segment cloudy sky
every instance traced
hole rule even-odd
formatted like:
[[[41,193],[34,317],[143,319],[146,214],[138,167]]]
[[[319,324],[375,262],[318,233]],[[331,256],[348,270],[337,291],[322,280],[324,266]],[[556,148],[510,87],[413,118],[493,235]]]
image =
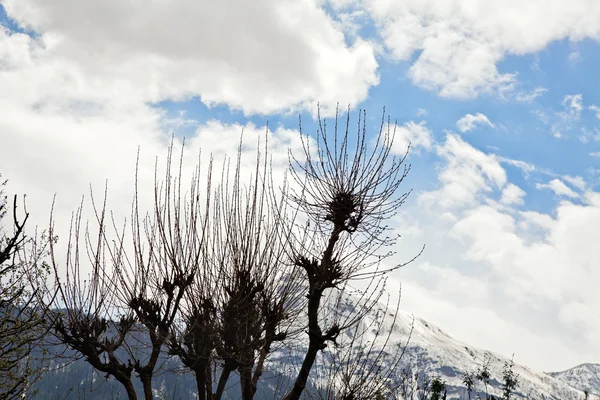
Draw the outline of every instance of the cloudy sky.
[[[438,325],[459,340],[504,354],[539,370],[560,370],[585,362],[600,362],[600,167],[600,78],[596,70],[600,62],[600,2],[593,0],[401,0],[259,0],[255,1],[133,0],[0,0],[0,172],[10,180],[10,192],[26,193],[33,222],[46,227],[52,198],[56,194],[55,214],[59,236],[67,237],[70,213],[91,188],[98,194],[108,179],[110,207],[126,214],[130,206],[137,146],[141,146],[141,180],[151,180],[155,157],[163,154],[172,134],[187,138],[187,151],[196,155],[200,147],[217,155],[234,152],[242,130],[251,148],[269,121],[275,169],[285,167],[287,148],[297,146],[298,113],[310,129],[318,101],[325,115],[331,116],[337,102],[368,110],[368,128],[376,132],[383,106],[398,123],[397,152],[412,142],[412,171],[404,186],[415,190],[396,221],[403,236],[398,246],[398,260],[411,258],[424,242],[428,248],[417,262],[393,274],[396,283],[402,282],[402,308]]]

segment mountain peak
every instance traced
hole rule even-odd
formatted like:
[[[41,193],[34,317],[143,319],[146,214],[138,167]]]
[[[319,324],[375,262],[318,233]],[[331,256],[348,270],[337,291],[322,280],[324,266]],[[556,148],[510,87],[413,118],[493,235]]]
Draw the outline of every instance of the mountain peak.
[[[567,384],[572,387],[582,391],[588,391],[588,393],[593,394],[600,395],[600,364],[592,363],[585,363],[564,371],[547,373],[551,376]]]

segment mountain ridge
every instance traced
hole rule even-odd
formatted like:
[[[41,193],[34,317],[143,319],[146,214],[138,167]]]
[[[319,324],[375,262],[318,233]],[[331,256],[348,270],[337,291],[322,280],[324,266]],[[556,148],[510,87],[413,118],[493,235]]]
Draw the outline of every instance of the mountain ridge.
[[[397,371],[397,378],[406,370],[411,374],[418,372],[431,378],[438,377],[447,383],[448,399],[469,399],[463,379],[466,374],[471,374],[487,362],[491,376],[487,388],[480,385],[478,393],[485,393],[484,388],[490,394],[497,396],[501,394],[502,368],[512,360],[497,353],[473,346],[455,339],[436,325],[403,310],[398,310],[396,315],[378,302],[364,317],[357,328],[364,332],[366,341],[375,343],[375,353],[382,349],[403,349],[403,357]],[[526,366],[515,363],[514,370],[519,376],[520,383],[515,392],[516,398],[575,400],[585,399],[585,389],[590,393],[588,399],[600,399],[600,364],[586,363],[564,371],[546,373],[536,371]],[[89,400],[107,398],[108,393],[119,393],[122,388],[112,378],[106,379],[101,374],[95,373],[85,361],[80,360],[49,372],[37,385],[39,390],[52,398],[76,399],[81,397],[81,392],[85,387],[86,396]],[[193,398],[195,383],[192,375],[179,373],[163,373],[156,377],[155,387],[158,398],[162,398],[176,385],[178,394],[164,398]],[[304,339],[299,339],[296,348],[300,353],[295,353],[285,347],[276,350],[270,362],[271,373],[287,375],[286,379],[293,378],[294,364],[289,362],[304,350]],[[355,313],[359,306],[353,297],[347,297],[341,301],[333,303],[340,314]],[[181,370],[181,365],[176,358],[165,358],[165,370]],[[266,383],[257,393],[257,398],[276,398],[274,393],[269,395],[270,386]],[[325,383],[313,377],[311,383],[318,388]],[[322,353],[326,358],[333,346]],[[65,388],[70,388],[71,392],[65,395]],[[56,368],[60,360],[54,362]],[[475,393],[469,398],[475,398]],[[352,336],[346,335],[347,340]]]
[[[600,363],[583,363],[572,368],[562,371],[547,373],[560,381],[564,382],[570,386],[582,391],[587,391],[591,394],[600,395]]]

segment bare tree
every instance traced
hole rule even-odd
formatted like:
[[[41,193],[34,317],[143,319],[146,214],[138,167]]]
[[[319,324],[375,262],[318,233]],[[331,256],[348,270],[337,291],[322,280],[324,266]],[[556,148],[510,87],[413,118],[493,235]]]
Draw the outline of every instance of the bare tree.
[[[391,154],[396,126],[382,118],[379,134],[374,138],[373,145],[369,147],[366,132],[366,112],[359,112],[356,137],[350,134],[350,114],[349,109],[343,133],[338,127],[339,118],[337,112],[332,136],[327,134],[326,121],[320,117],[314,152],[308,139],[303,139],[304,150],[301,158],[291,155],[291,175],[302,189],[292,194],[292,199],[301,211],[309,217],[309,221],[293,245],[294,261],[297,267],[303,270],[308,283],[306,315],[309,344],[294,384],[284,399],[291,400],[299,399],[306,386],[318,353],[326,348],[328,343],[336,344],[338,336],[345,330],[357,324],[361,319],[379,300],[385,274],[408,263],[385,268],[380,262],[393,254],[388,248],[395,243],[398,235],[387,236],[390,229],[387,222],[404,202],[410,192],[399,193],[400,186],[410,168],[404,164],[407,153],[400,157]],[[339,300],[349,288],[349,283],[358,280],[368,280],[368,289],[363,295],[359,306],[351,313],[340,313],[334,308],[329,310],[323,306],[323,297],[336,296]]]
[[[307,330],[309,342],[298,375],[286,398],[299,398],[305,388],[311,368],[319,352],[330,342],[337,345],[340,333],[345,332],[350,339],[345,343],[351,351],[337,351],[320,371],[329,377],[323,383],[329,394],[348,399],[360,398],[361,394],[390,391],[392,376],[406,348],[386,349],[392,330],[385,331],[382,318],[372,325],[381,337],[376,346],[365,339],[365,326],[358,326],[362,319],[380,303],[387,272],[406,264],[385,268],[379,263],[393,254],[387,247],[394,244],[397,236],[384,236],[390,228],[385,225],[409,195],[396,193],[408,170],[404,165],[405,158],[391,155],[394,130],[382,120],[381,130],[371,150],[367,144],[364,115],[360,115],[356,142],[351,142],[349,115],[344,133],[338,137],[337,120],[333,138],[328,137],[322,119],[317,137],[317,159],[313,158],[309,138],[303,138],[304,153],[301,159],[291,158],[294,182],[300,188],[289,193],[286,185],[278,194],[274,189],[265,156],[262,165],[258,157],[253,180],[240,181],[240,149],[232,180],[226,167],[213,199],[210,223],[206,224],[206,254],[203,267],[197,275],[184,310],[185,328],[172,337],[171,353],[179,355],[185,365],[195,372],[200,399],[222,398],[232,371],[239,374],[241,396],[244,400],[253,398],[273,342],[282,342],[285,346],[298,348],[297,326]],[[352,288],[350,282],[366,280],[366,288],[357,296],[351,309],[343,307]]]
[[[187,298],[189,307],[184,309],[185,329],[173,338],[172,352],[179,355],[185,365],[195,372],[200,399],[221,399],[232,372],[238,371],[242,399],[253,399],[273,344],[289,338],[289,322],[301,302],[298,277],[286,256],[285,244],[289,242],[289,232],[282,216],[287,215],[283,198],[287,192],[284,185],[281,193],[275,193],[265,143],[264,156],[258,153],[253,174],[246,180],[241,173],[241,143],[232,175],[228,163],[224,164],[221,184],[216,188],[210,222],[206,227],[207,237],[204,264]],[[219,366],[218,380],[211,372],[211,362]],[[217,383],[216,392],[212,393],[214,379]]]
[[[173,140],[167,156],[164,182],[159,182],[155,173],[154,196],[154,210],[148,215],[142,216],[139,207],[139,191],[137,187],[137,177],[132,220],[133,254],[129,257],[122,246],[111,255],[116,268],[118,283],[116,287],[117,297],[128,306],[144,329],[144,333],[148,335],[150,345],[145,357],[133,358],[133,368],[141,380],[146,400],[152,399],[152,378],[160,358],[165,353],[186,292],[192,286],[201,265],[201,258],[206,229],[204,225],[207,219],[202,210],[201,203],[200,164],[198,164],[190,183],[189,192],[182,192],[182,169],[183,147],[180,160],[178,173],[172,173]],[[210,167],[205,192],[210,193]],[[117,242],[122,243],[125,238],[122,234]]]
[[[120,228],[114,219],[106,214],[106,191],[102,206],[97,206],[91,195],[97,230],[93,235],[88,226],[82,238],[81,227],[82,207],[75,213],[72,222],[65,268],[66,276],[62,276],[63,271],[52,246],[53,267],[62,309],[53,327],[60,342],[72,348],[97,370],[115,378],[123,385],[130,399],[136,399],[137,395],[132,380],[132,375],[137,375],[142,384],[145,400],[153,399],[152,379],[169,342],[185,292],[192,285],[199,265],[204,229],[201,224],[206,220],[200,213],[200,164],[192,178],[190,190],[186,198],[181,189],[181,163],[178,174],[172,175],[173,141],[168,152],[164,182],[159,182],[157,172],[155,176],[153,209],[147,214],[140,211],[137,172],[131,222],[131,245],[127,242],[126,225]],[[88,265],[83,265],[80,249],[83,240],[88,257]],[[90,270],[89,275],[83,275],[86,269]],[[51,222],[51,233],[55,229]]]
[[[106,225],[106,191],[104,201],[95,216],[99,228],[95,238],[87,227],[82,233],[82,220],[83,206],[81,205],[72,217],[67,252],[64,263],[59,263],[54,244],[51,245],[51,256],[54,275],[54,284],[59,294],[54,319],[48,322],[58,343],[68,346],[93,367],[100,372],[113,377],[122,384],[130,400],[137,400],[137,395],[132,380],[133,364],[129,361],[124,361],[121,353],[128,353],[126,340],[136,321],[133,314],[117,301],[111,276],[115,272],[112,264],[106,262],[107,254],[104,232]],[[50,230],[52,235],[55,231],[54,224],[51,217]],[[80,254],[85,251],[88,257],[87,264]],[[89,274],[85,273],[85,266],[90,268]]]
[[[241,143],[233,169],[229,161],[224,164],[220,184],[212,190],[210,171],[202,192],[199,164],[189,186],[182,185],[182,159],[177,173],[173,173],[173,144],[168,151],[165,179],[160,182],[155,174],[153,210],[145,215],[139,207],[141,193],[136,183],[131,222],[131,247],[124,228],[106,215],[106,197],[101,207],[93,206],[97,232],[80,237],[81,209],[74,215],[66,267],[66,278],[61,278],[59,263],[52,257],[63,309],[54,327],[60,340],[81,354],[96,369],[114,377],[123,384],[131,400],[136,398],[131,375],[140,377],[146,399],[152,399],[152,381],[164,357],[177,354],[184,366],[195,374],[199,399],[221,399],[236,373],[242,399],[253,399],[265,371],[277,369],[269,360],[274,347],[300,349],[302,364],[295,366],[297,374],[292,385],[280,384],[286,399],[298,399],[305,391],[311,371],[330,380],[314,384],[332,395],[346,399],[360,398],[369,392],[385,395],[393,370],[403,355],[403,349],[387,350],[390,332],[381,318],[368,328],[376,330],[377,344],[368,341],[363,319],[376,309],[388,315],[388,306],[380,309],[387,273],[408,263],[387,267],[381,262],[394,254],[390,249],[398,237],[387,224],[410,193],[398,193],[409,169],[403,157],[391,154],[395,126],[384,118],[371,146],[366,134],[366,114],[359,112],[357,137],[350,133],[350,112],[343,132],[339,132],[337,115],[333,135],[326,132],[326,121],[321,119],[315,140],[302,136],[303,154],[299,159],[290,154],[292,183],[297,189],[289,189],[286,181],[279,188],[273,181],[268,154],[259,152],[250,178],[246,180],[241,161]],[[84,238],[89,260],[89,281],[81,273],[79,244]],[[315,371],[313,367],[329,343],[339,347],[324,355],[330,362]],[[298,346],[307,338],[307,347]]]
[[[12,223],[10,228],[0,225],[0,399],[11,399],[26,396],[32,384],[41,377],[44,370],[41,360],[32,356],[32,352],[41,342],[46,332],[41,327],[41,321],[47,317],[46,310],[36,302],[38,291],[47,274],[47,264],[42,263],[47,251],[48,236],[44,235],[29,237],[25,234],[25,225],[30,215],[25,209],[22,218],[19,217],[17,198],[15,194],[12,209]],[[0,183],[0,220],[5,218],[9,209],[4,191],[5,181]]]

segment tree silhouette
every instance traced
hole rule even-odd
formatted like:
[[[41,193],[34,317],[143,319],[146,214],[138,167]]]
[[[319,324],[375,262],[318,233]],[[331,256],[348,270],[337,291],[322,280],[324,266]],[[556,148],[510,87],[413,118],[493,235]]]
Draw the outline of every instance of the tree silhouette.
[[[129,229],[119,226],[107,209],[105,193],[101,206],[91,195],[94,231],[88,225],[82,233],[82,206],[73,216],[66,260],[61,265],[51,245],[54,275],[61,309],[51,326],[59,342],[68,346],[98,370],[122,383],[130,399],[138,398],[132,380],[140,378],[146,400],[152,398],[152,380],[165,357],[177,356],[196,378],[199,399],[221,399],[235,373],[239,379],[239,394],[245,400],[254,398],[265,372],[279,373],[270,358],[275,349],[295,349],[303,363],[291,365],[297,374],[290,385],[281,374],[277,387],[285,399],[298,399],[306,389],[311,372],[328,380],[315,382],[316,392],[347,399],[390,393],[392,376],[403,355],[404,347],[387,348],[396,319],[395,308],[383,301],[386,274],[415,260],[387,267],[384,262],[395,253],[390,249],[399,237],[388,224],[411,191],[399,192],[410,167],[405,164],[407,152],[398,157],[392,153],[395,125],[383,116],[378,134],[371,139],[366,133],[366,113],[359,112],[356,136],[351,130],[349,110],[344,127],[338,129],[340,117],[336,115],[333,133],[326,132],[326,120],[319,118],[319,128],[314,139],[300,133],[303,149],[301,156],[290,153],[289,181],[277,182],[273,179],[267,142],[257,153],[252,171],[242,165],[242,141],[235,160],[225,159],[218,185],[212,186],[212,156],[204,180],[198,163],[188,187],[183,181],[183,149],[178,170],[174,169],[173,140],[168,151],[164,179],[159,180],[156,165],[152,210],[142,213],[137,175]],[[378,317],[368,328],[360,323],[370,312]],[[377,344],[365,339],[375,329]],[[386,325],[383,317],[392,313],[392,327]],[[325,354],[321,353],[332,343],[333,349]]]
[[[25,232],[25,226],[29,218],[29,214],[23,205],[24,212],[20,218],[17,198],[15,194],[12,206],[12,223],[7,226],[0,224],[0,399],[12,399],[26,396],[32,384],[41,377],[44,369],[38,357],[31,355],[34,348],[40,344],[46,332],[43,328],[41,322],[48,317],[46,308],[41,306],[36,300],[49,271],[43,260],[47,254],[48,236],[44,234],[28,237]],[[9,209],[4,189],[7,181],[1,181],[0,186],[0,222],[6,217]]]
[[[370,147],[366,132],[366,111],[359,112],[356,135],[351,134],[350,115],[349,109],[344,127],[339,128],[339,115],[336,111],[333,133],[328,135],[326,120],[319,118],[315,149],[311,148],[311,140],[304,138],[302,158],[291,155],[291,175],[301,189],[292,193],[291,199],[309,220],[292,245],[294,264],[304,272],[307,283],[307,305],[305,311],[309,345],[292,388],[286,396],[286,400],[298,400],[306,386],[318,353],[326,348],[329,342],[336,346],[339,334],[358,323],[379,301],[385,277],[389,272],[413,261],[385,268],[381,262],[393,254],[389,249],[398,238],[397,234],[388,235],[392,230],[387,224],[405,201],[411,191],[399,192],[400,187],[410,168],[405,162],[408,151],[401,157],[391,154],[396,126],[383,116],[378,134]],[[324,296],[336,296],[339,300],[350,288],[350,283],[358,280],[368,281],[367,288],[353,313],[339,313],[339,309],[323,307]]]

